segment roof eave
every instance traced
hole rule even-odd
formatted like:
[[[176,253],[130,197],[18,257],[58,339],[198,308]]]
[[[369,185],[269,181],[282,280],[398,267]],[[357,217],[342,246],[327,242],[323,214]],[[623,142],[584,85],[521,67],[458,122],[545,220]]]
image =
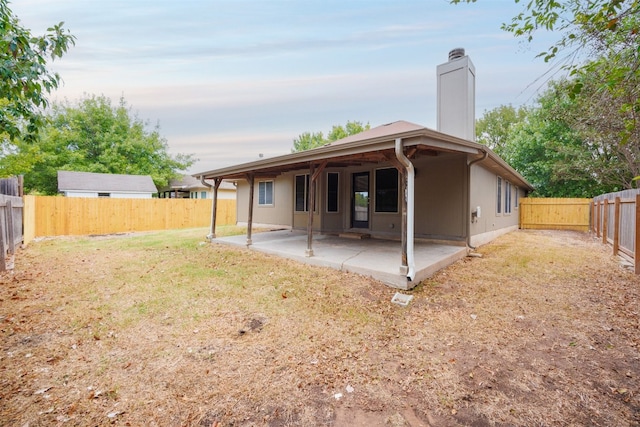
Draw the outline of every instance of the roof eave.
[[[291,165],[291,166],[328,159],[394,148],[395,140],[400,138],[406,141],[406,146],[425,144],[436,149],[469,153],[479,153],[480,145],[475,143],[437,132],[427,128],[415,130],[358,141],[354,141],[347,144],[328,145],[309,150],[279,156],[219,169],[194,174],[195,177],[208,179],[240,175],[244,173],[249,173],[264,169],[276,168]]]

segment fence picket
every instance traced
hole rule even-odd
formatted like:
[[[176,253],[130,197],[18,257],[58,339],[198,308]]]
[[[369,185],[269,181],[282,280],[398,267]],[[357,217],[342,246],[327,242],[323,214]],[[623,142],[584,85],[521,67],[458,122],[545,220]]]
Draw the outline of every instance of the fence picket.
[[[126,232],[203,227],[210,225],[212,204],[210,199],[116,199],[76,198],[56,196],[25,196],[25,243],[29,243],[35,237],[70,235],[109,234]],[[217,225],[236,224],[236,200],[220,199],[217,205]]]
[[[607,244],[609,241],[606,231],[609,225],[613,228],[614,234],[612,239],[613,255],[623,255],[633,260],[635,274],[640,274],[640,189],[632,189],[618,192],[599,195],[593,199],[593,207],[595,219],[595,223],[592,228],[599,237],[600,226],[602,223],[603,237],[603,243]],[[608,218],[611,201],[614,201],[614,209],[613,218]]]
[[[520,203],[521,217],[520,228],[525,229],[552,229],[563,230],[588,231],[590,226],[590,199],[574,198],[523,198]]]
[[[635,200],[635,234],[634,257],[634,268],[635,274],[640,274],[640,212],[640,194],[637,194]]]

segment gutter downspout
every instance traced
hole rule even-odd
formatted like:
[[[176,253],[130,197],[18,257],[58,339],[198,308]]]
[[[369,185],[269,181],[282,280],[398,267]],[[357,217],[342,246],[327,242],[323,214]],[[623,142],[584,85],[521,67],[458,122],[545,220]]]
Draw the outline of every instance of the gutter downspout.
[[[415,203],[414,190],[415,185],[414,181],[415,175],[415,170],[413,165],[409,159],[404,154],[402,140],[400,137],[395,140],[395,155],[398,160],[406,170],[406,184],[404,198],[406,202],[407,216],[407,260],[408,268],[407,277],[410,281],[414,281],[415,276],[414,235],[414,207]]]
[[[471,166],[486,159],[488,156],[488,151],[481,148],[482,153],[483,153],[482,157],[474,159],[468,163],[468,189],[467,187],[468,195],[467,199],[468,207],[468,213],[467,218],[470,218],[471,212]],[[467,226],[467,247],[473,250],[477,249],[473,245],[472,247],[471,243],[471,228],[470,219],[468,219]]]

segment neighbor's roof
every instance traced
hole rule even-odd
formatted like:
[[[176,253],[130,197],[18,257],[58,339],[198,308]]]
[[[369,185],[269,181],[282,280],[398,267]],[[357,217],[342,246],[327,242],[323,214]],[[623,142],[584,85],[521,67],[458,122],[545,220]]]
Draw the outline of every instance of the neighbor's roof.
[[[181,190],[186,191],[193,190],[206,189],[207,187],[201,183],[201,181],[195,177],[190,175],[183,175],[182,177],[170,180],[168,189],[173,190]],[[220,190],[231,190],[235,191],[236,187],[230,182],[222,181],[219,187]],[[215,182],[212,180],[204,180],[208,183],[213,186]]]
[[[105,192],[156,193],[157,189],[152,179],[149,175],[134,175],[110,174],[83,172],[63,171],[58,171],[58,189],[60,192],[67,191],[88,191]]]
[[[309,168],[310,163],[317,164],[326,163],[326,167],[340,167],[388,161],[395,158],[395,140],[401,138],[408,158],[415,158],[421,156],[436,156],[445,152],[464,153],[476,157],[481,164],[515,184],[532,190],[533,188],[522,176],[486,146],[427,128],[423,126],[404,121],[398,121],[379,126],[355,135],[350,136],[318,148],[260,160],[229,167],[198,173],[193,176],[204,176],[205,178],[244,179],[251,173],[258,177],[278,175],[285,172]]]

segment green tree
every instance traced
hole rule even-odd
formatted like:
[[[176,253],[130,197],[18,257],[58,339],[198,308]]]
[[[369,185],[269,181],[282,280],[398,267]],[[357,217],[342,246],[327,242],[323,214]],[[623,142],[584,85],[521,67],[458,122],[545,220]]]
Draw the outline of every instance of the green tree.
[[[47,194],[57,194],[57,170],[63,170],[125,174],[150,175],[158,187],[164,185],[173,177],[193,164],[195,160],[192,155],[180,154],[173,156],[168,153],[167,141],[160,135],[158,126],[149,131],[147,123],[134,116],[123,98],[117,106],[112,106],[110,100],[103,96],[98,97],[94,95],[86,97],[74,105],[68,103],[54,104],[49,114],[49,123],[42,132],[40,141],[19,141],[14,144],[3,160],[0,172],[11,175],[21,174],[25,175],[25,191]]]
[[[316,132],[312,133],[308,132],[304,132],[294,139],[293,144],[292,152],[298,152],[307,150],[319,147],[325,145],[327,142],[324,137],[322,132]]]
[[[514,126],[524,121],[529,111],[526,107],[520,107],[516,108],[511,105],[502,105],[491,110],[486,110],[481,118],[476,121],[476,141],[487,146],[506,160],[507,151],[507,147],[513,126]]]
[[[4,145],[13,140],[20,138],[33,141],[44,124],[42,110],[48,106],[46,95],[59,86],[60,75],[47,69],[47,62],[62,56],[75,41],[75,37],[63,28],[62,22],[47,29],[45,35],[38,37],[32,36],[30,30],[23,28],[8,6],[7,0],[0,0],[0,142]]]
[[[305,132],[294,139],[293,144],[292,152],[298,152],[319,147],[346,137],[357,134],[370,129],[370,124],[368,123],[364,125],[358,121],[347,121],[346,126],[334,125],[326,138],[322,132],[313,132],[315,133]]]
[[[640,139],[638,135],[640,114],[640,0],[531,0],[525,4],[523,11],[501,27],[505,30],[531,41],[538,31],[552,31],[558,35],[556,42],[537,55],[547,61],[555,61],[554,68],[566,70],[568,79],[561,93],[577,100],[572,109],[563,108],[555,110],[566,124],[579,134],[583,144],[573,157],[567,157],[563,173],[567,176],[573,176],[579,169],[589,170],[601,185],[608,188],[630,188],[640,174]],[[472,2],[476,0],[449,0],[453,3]],[[581,157],[581,153],[587,153],[592,157],[586,160]],[[585,163],[578,163],[581,158]]]
[[[539,196],[552,197],[592,197],[598,194],[623,189],[622,181],[629,182],[629,170],[623,158],[612,144],[588,134],[580,127],[581,115],[591,102],[587,100],[587,90],[579,97],[572,92],[573,82],[564,80],[551,83],[549,89],[545,91],[517,122],[511,122],[503,139],[500,155],[535,187],[535,194]],[[494,114],[493,119],[503,117]],[[492,126],[501,130],[505,127]],[[498,108],[492,112],[504,110]]]
[[[581,165],[569,161],[564,167],[569,170],[580,171],[586,170],[607,188],[628,189],[633,187],[635,177],[640,175],[640,128],[635,123],[639,117],[638,112],[629,106],[629,100],[637,96],[640,79],[621,81],[617,86],[602,90],[601,85],[602,74],[607,74],[612,63],[602,59],[593,63],[588,73],[583,73],[579,78],[581,89],[579,93],[574,93],[572,88],[576,83],[570,82],[564,93],[560,92],[556,96],[564,96],[572,99],[567,108],[554,108],[551,113],[555,118],[564,120],[580,137],[583,142],[578,153],[573,153],[574,158],[579,159],[586,153],[589,157]]]

